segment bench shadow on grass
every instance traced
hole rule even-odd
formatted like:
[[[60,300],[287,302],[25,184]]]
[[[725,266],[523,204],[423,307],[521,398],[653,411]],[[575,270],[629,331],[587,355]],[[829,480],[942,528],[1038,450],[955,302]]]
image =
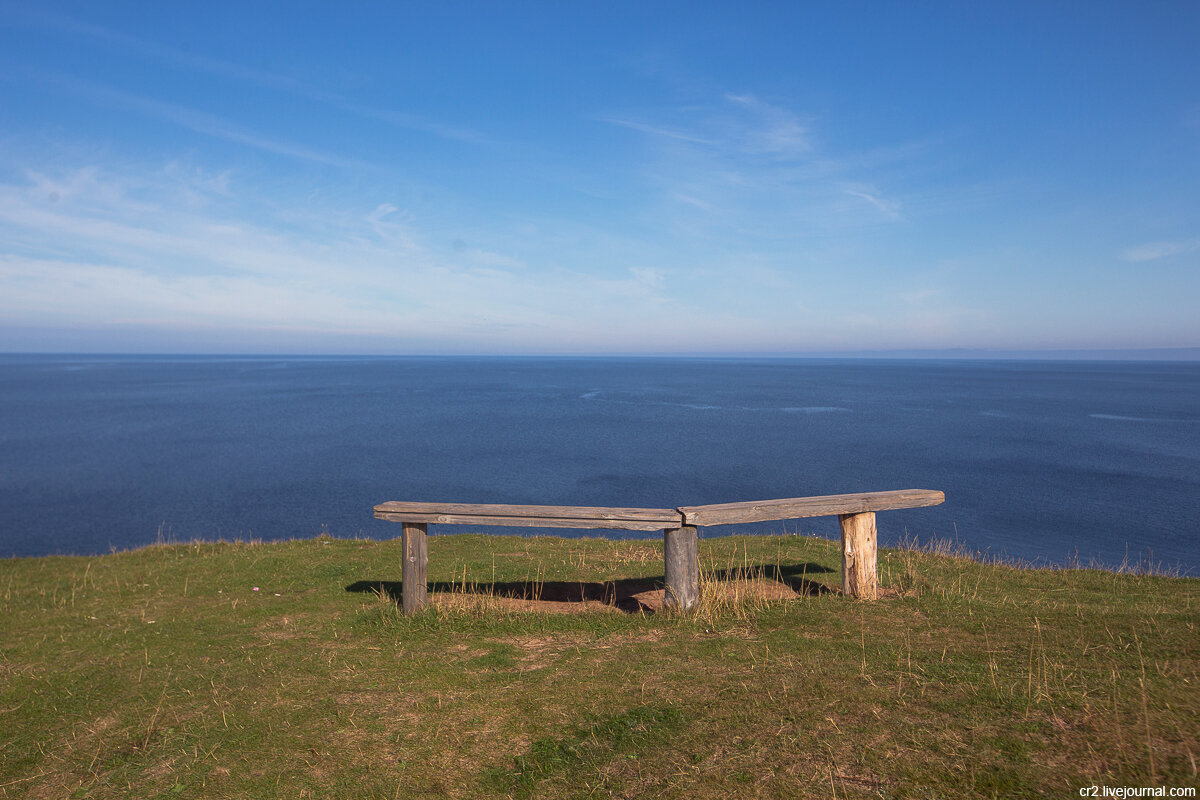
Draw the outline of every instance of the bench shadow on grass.
[[[457,581],[428,583],[429,593],[446,593],[488,595],[519,600],[568,603],[600,602],[628,613],[639,613],[647,608],[638,596],[664,588],[664,575],[599,582],[593,581],[557,581],[465,582]],[[774,580],[787,586],[798,595],[818,595],[836,591],[824,584],[811,580],[806,576],[834,572],[830,568],[814,563],[785,565],[763,564],[705,572],[706,580],[731,581],[746,579]],[[402,581],[359,580],[347,586],[345,591],[383,595],[400,605],[402,596]]]

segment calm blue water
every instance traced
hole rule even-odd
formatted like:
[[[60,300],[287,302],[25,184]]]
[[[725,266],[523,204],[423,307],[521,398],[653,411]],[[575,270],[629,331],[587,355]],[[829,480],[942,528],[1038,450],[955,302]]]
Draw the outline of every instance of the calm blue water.
[[[992,554],[1046,561],[1146,559],[1200,571],[1200,363],[695,360],[650,359],[198,358],[0,356],[0,555],[93,554],[154,542],[160,529],[173,539],[309,537],[326,528],[336,536],[393,537],[400,526],[372,519],[372,505],[389,499],[657,507],[900,488],[942,489],[949,499],[943,507],[880,514],[880,539],[948,537]],[[833,519],[766,523],[764,529],[834,534]]]

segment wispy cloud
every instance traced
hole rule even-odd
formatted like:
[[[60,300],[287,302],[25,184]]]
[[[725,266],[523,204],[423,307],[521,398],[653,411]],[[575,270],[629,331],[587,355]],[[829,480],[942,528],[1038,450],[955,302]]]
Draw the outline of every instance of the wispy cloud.
[[[761,248],[763,242],[794,239],[841,228],[902,221],[901,202],[881,186],[888,159],[878,154],[858,157],[816,145],[811,122],[802,114],[747,93],[726,93],[709,104],[599,117],[601,121],[645,134],[647,145],[643,180],[657,191],[665,226],[682,237],[726,238],[731,249]],[[912,150],[894,149],[895,158],[914,158]]]
[[[796,114],[771,104],[750,95],[726,94],[725,100],[742,107],[755,118],[753,124],[743,127],[740,134],[741,145],[747,152],[768,154],[784,157],[794,157],[811,150],[807,127]]]
[[[79,347],[106,331],[160,332],[185,349],[251,347],[260,342],[325,342],[358,352],[775,352],[868,347],[885,340],[898,347],[931,346],[950,338],[961,342],[986,315],[965,311],[949,293],[927,282],[908,290],[903,280],[847,304],[770,254],[717,255],[702,263],[689,258],[657,259],[644,247],[621,253],[615,239],[580,247],[582,229],[557,230],[548,223],[536,236],[554,242],[545,252],[523,248],[525,234],[511,238],[475,228],[472,246],[422,228],[417,218],[386,197],[329,206],[301,197],[284,206],[221,172],[196,171],[174,162],[156,170],[116,172],[96,167],[27,171],[24,180],[0,182],[0,328],[53,331],[59,346]]]
[[[265,152],[297,159],[343,167],[370,168],[368,163],[271,137],[248,130],[216,115],[194,109],[141,96],[113,88],[84,81],[69,76],[37,71],[36,76],[45,82],[67,90],[98,104],[113,105],[175,124],[203,135],[239,144]]]
[[[616,117],[599,117],[600,121],[626,128],[656,137],[667,139],[706,145],[717,145],[718,140],[710,138],[705,138],[697,134],[682,130],[677,130],[667,126],[657,125],[635,120]]]
[[[712,211],[714,208],[713,204],[682,192],[675,192],[672,197],[680,202],[694,207],[704,211]]]
[[[22,8],[16,14],[27,22],[106,44],[125,53],[134,53],[149,59],[181,68],[205,73],[316,101],[362,117],[382,121],[397,127],[426,133],[441,138],[462,142],[479,142],[486,139],[481,133],[466,127],[433,120],[413,112],[377,107],[355,101],[343,95],[285,75],[187,51],[91,23],[65,14],[42,9]]]
[[[878,190],[873,187],[849,187],[842,190],[844,194],[861,199],[878,209],[885,218],[892,220],[898,220],[902,218],[899,209],[899,203],[884,198]]]
[[[693,144],[746,155],[771,156],[784,159],[797,157],[811,149],[807,128],[797,115],[748,95],[726,94],[720,106],[679,109],[673,113],[681,119],[675,125],[630,114],[600,116],[598,120],[666,140]]]
[[[16,9],[6,9],[6,13],[14,13],[14,18],[39,26],[104,43],[126,52],[133,52],[159,61],[253,83],[263,86],[286,91],[298,92],[304,89],[299,82],[284,76],[185,51],[91,23],[69,15],[42,8],[27,6]]]
[[[384,218],[393,214],[400,210],[395,205],[388,203],[379,204],[373,211],[366,215],[366,219],[373,224],[378,222]]]
[[[28,172],[25,181],[0,185],[0,319],[6,325],[124,325],[179,330],[218,329],[281,330],[390,339],[396,351],[415,336],[477,349],[486,339],[489,348],[546,351],[632,348],[673,324],[660,321],[664,273],[653,267],[636,267],[608,276],[559,264],[532,269],[511,255],[480,248],[435,249],[396,203],[381,202],[355,213],[310,211],[326,220],[325,227],[297,234],[290,220],[282,224],[264,202],[223,181],[208,190],[209,175],[181,188],[178,167],[149,173],[119,175],[93,168],[55,174]],[[189,191],[205,191],[210,203],[198,206],[185,198]]]
[[[1200,250],[1200,237],[1182,240],[1150,242],[1126,249],[1122,254],[1122,259],[1133,262],[1142,262],[1153,261]]]
[[[941,288],[927,287],[902,292],[897,296],[906,304],[912,306],[922,306],[941,299],[946,295],[946,290]]]
[[[656,291],[664,287],[665,275],[661,269],[642,267],[630,267],[629,271],[635,281],[648,289]]]

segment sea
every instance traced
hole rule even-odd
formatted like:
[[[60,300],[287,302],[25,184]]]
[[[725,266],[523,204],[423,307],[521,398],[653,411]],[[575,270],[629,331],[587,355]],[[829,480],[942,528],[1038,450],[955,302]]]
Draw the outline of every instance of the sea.
[[[667,508],[688,505],[910,488],[944,490],[945,505],[878,514],[880,544],[941,541],[982,556],[1034,564],[1153,568],[1194,575],[1200,572],[1200,362],[628,358],[298,357],[0,355],[0,557],[104,554],[162,541],[277,540],[321,535],[380,539],[398,536],[400,525],[373,519],[372,506],[390,500]],[[837,519],[819,518],[701,529],[702,538],[735,533],[837,536]],[[624,538],[655,534],[609,531],[493,529],[498,532]],[[481,530],[435,525],[434,534]]]

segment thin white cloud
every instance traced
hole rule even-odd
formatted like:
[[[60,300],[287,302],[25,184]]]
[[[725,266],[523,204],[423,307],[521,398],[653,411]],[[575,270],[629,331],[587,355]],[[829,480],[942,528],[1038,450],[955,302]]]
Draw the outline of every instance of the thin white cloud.
[[[637,283],[641,284],[649,289],[657,291],[663,287],[665,280],[665,276],[662,270],[654,268],[640,267],[630,267],[629,272]]]
[[[386,122],[397,127],[423,132],[445,139],[463,142],[481,142],[486,137],[468,128],[435,121],[415,113],[375,107],[353,101],[337,93],[320,89],[292,77],[186,51],[90,23],[68,15],[40,9],[26,8],[20,10],[20,16],[31,23],[112,45],[125,53],[134,52],[153,60],[242,82],[320,102],[360,116]]]
[[[659,139],[705,146],[728,152],[785,159],[798,157],[811,149],[807,127],[796,114],[748,95],[726,94],[724,107],[706,107],[676,110],[675,115],[682,118],[683,124],[669,124],[626,115],[600,116],[600,121],[634,130]]]
[[[696,134],[681,130],[677,130],[666,126],[651,124],[635,120],[612,117],[599,117],[600,121],[630,129],[656,137],[706,145],[714,145],[718,143],[717,139],[706,138]]]
[[[642,177],[660,202],[656,209],[662,229],[680,238],[725,247],[729,256],[833,231],[904,220],[900,198],[879,188],[890,165],[883,154],[862,158],[817,147],[805,115],[746,93],[727,93],[710,104],[647,112],[600,117],[602,121],[646,134],[646,146]],[[893,158],[902,160],[915,158],[912,149],[895,149]]]
[[[694,207],[704,211],[709,211],[713,210],[713,205],[693,196],[679,192],[675,192],[672,196],[680,202]]]
[[[365,217],[367,221],[376,224],[386,217],[396,213],[399,209],[395,205],[388,203],[384,203],[379,205]]]
[[[939,300],[945,296],[946,290],[939,288],[928,287],[899,293],[900,299],[907,305],[919,306],[928,304],[932,301]]]
[[[1122,259],[1133,262],[1143,262],[1152,261],[1200,250],[1200,238],[1182,240],[1150,242],[1126,249],[1122,254]]]
[[[290,91],[299,91],[303,88],[297,81],[268,71],[254,69],[222,60],[191,53],[87,22],[75,17],[41,8],[27,7],[18,10],[18,16],[33,24],[112,45],[124,52],[134,52],[160,61],[254,83],[268,87]]]
[[[215,174],[211,174],[199,169],[186,167],[178,162],[170,162],[163,168],[163,175],[176,182],[177,186],[191,199],[196,202],[206,202],[214,196],[229,197],[232,172],[227,169]]]
[[[751,123],[743,127],[740,136],[742,146],[748,153],[761,153],[784,157],[796,157],[811,150],[808,128],[797,115],[749,95],[726,94],[726,100],[746,110],[752,117]]]
[[[482,133],[466,127],[433,121],[414,113],[368,106],[337,96],[323,93],[317,94],[309,92],[310,96],[348,112],[367,118],[382,121],[397,127],[427,133],[443,139],[466,143],[479,143],[487,140]]]
[[[843,194],[861,199],[878,209],[885,217],[891,220],[898,220],[902,218],[899,209],[899,203],[884,198],[880,192],[873,187],[843,188]]]
[[[36,74],[44,81],[75,93],[97,103],[117,105],[136,112],[163,120],[204,135],[240,144],[265,152],[297,159],[349,168],[371,168],[370,164],[361,160],[348,158],[290,142],[269,137],[245,129],[218,116],[193,109],[144,97],[113,88],[79,80],[65,75],[41,72]]]
[[[234,190],[201,206],[179,201],[183,192],[165,171],[127,177],[91,168],[60,174],[31,173],[24,185],[0,184],[0,319],[6,325],[130,326],[178,331],[205,329],[290,330],[341,336],[421,337],[517,350],[603,347],[647,335],[659,313],[662,274],[654,268],[635,268],[612,277],[559,266],[532,269],[502,252],[473,248],[449,252],[433,250],[396,205],[385,201],[356,213],[325,213],[326,227],[297,235],[293,219],[279,225]]]
[[[476,248],[468,248],[461,251],[463,256],[469,263],[478,265],[482,268],[493,269],[501,268],[511,271],[525,269],[526,265],[518,259],[511,256]]]
[[[252,324],[258,327],[294,326],[301,319],[306,327],[337,333],[380,325],[379,310],[364,308],[348,299],[302,283],[269,282],[252,275],[184,275],[158,274],[122,266],[0,255],[0,284],[7,288],[0,309],[6,322],[44,322],[66,318],[74,324],[154,325],[166,328],[200,324]]]

